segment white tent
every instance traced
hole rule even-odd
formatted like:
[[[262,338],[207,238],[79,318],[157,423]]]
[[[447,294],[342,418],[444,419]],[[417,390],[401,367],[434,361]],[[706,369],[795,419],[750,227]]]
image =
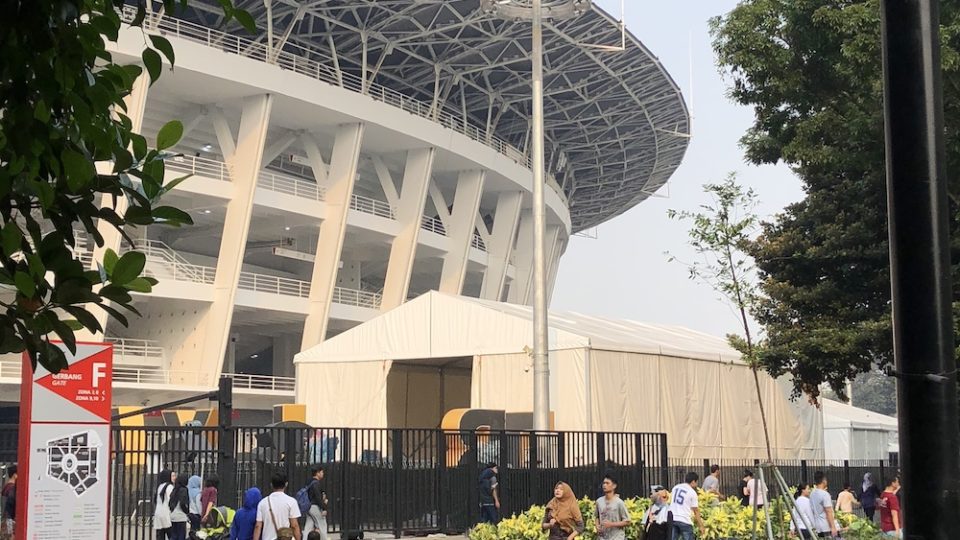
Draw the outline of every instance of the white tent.
[[[532,343],[531,308],[430,292],[297,355],[297,402],[306,404],[309,424],[351,427],[437,427],[445,411],[457,408],[491,409],[525,413],[532,409],[532,364],[528,352]],[[751,371],[724,339],[673,326],[652,325],[623,320],[611,320],[570,313],[551,313],[549,319],[551,406],[558,431],[667,432],[671,458],[750,458],[764,456],[763,430]],[[822,421],[819,411],[803,402],[791,402],[784,387],[762,373],[760,379],[777,458],[822,458]]]
[[[898,452],[898,419],[825,398],[822,402],[825,459],[862,460],[889,459],[889,452]]]

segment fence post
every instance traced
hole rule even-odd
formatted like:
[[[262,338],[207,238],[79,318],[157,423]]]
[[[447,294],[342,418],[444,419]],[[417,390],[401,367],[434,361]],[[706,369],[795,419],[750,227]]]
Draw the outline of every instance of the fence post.
[[[800,477],[801,482],[805,483],[809,482],[808,467],[807,460],[803,459],[800,463],[801,473],[801,479]]]
[[[341,534],[344,534],[348,529],[348,494],[350,491],[348,485],[348,467],[350,462],[351,450],[351,428],[343,428],[342,433],[341,460],[340,491],[340,526]]]
[[[284,471],[291,486],[295,493],[300,487],[296,484],[292,484],[295,477],[295,470],[299,445],[297,436],[299,432],[298,428],[284,428]]]
[[[239,500],[236,487],[235,434],[232,424],[233,402],[233,379],[224,376],[220,378],[218,397],[218,434],[217,438],[218,444],[218,458],[217,471],[221,482],[220,489],[226,496],[228,503],[236,507]]]
[[[669,489],[669,467],[668,454],[667,437],[665,433],[660,433],[660,443],[659,447],[660,453],[661,481],[661,485]]]
[[[532,506],[536,497],[539,495],[539,479],[540,475],[539,470],[539,449],[537,431],[529,431],[530,443],[530,484],[527,489],[528,497],[526,504],[527,507]]]
[[[509,443],[506,431],[501,431],[499,435],[498,444],[499,452],[498,450],[497,461],[499,467],[498,482],[499,486],[498,491],[498,495],[501,505],[501,516],[509,503],[509,497],[505,496],[507,492],[507,488],[510,481],[508,478],[507,469],[509,462],[508,456],[509,452]]]
[[[478,511],[477,487],[479,453],[478,442],[478,437],[476,431],[470,431],[468,437],[469,447],[468,456],[470,456],[467,463],[468,471],[466,481],[467,485],[466,487],[468,496],[467,521],[467,528],[479,521],[475,517]]]
[[[876,483],[879,485],[885,484],[886,482],[885,469],[884,460],[880,459],[879,462],[880,473],[879,478],[876,479]]]
[[[706,458],[703,461],[703,470],[704,472],[701,478],[706,479],[706,478],[710,473],[710,460]]]
[[[562,471],[566,468],[565,461],[565,434],[562,432],[557,432],[557,448],[558,470]]]
[[[447,476],[447,454],[446,433],[442,430],[438,430],[439,438],[437,446],[438,458],[437,500],[438,506],[438,527],[441,533],[447,530],[447,507],[446,500],[448,495]]]
[[[394,538],[399,539],[401,536],[401,514],[400,509],[401,491],[400,487],[403,462],[403,445],[402,443],[403,431],[399,429],[394,429],[392,434],[393,438],[392,452],[393,478],[393,528]]]
[[[846,460],[843,461],[844,473],[845,483],[850,483],[850,469],[849,460],[844,459]]]
[[[606,440],[603,432],[597,432],[593,435],[596,437],[596,452],[598,471],[597,477],[591,488],[596,490],[596,486],[599,485],[607,471],[606,446]],[[595,498],[599,494],[595,493],[589,494],[591,498]]]

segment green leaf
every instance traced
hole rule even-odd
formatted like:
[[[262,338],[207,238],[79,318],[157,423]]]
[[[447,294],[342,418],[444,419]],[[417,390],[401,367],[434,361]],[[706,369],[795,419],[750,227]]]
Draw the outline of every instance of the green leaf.
[[[82,154],[71,149],[67,148],[61,154],[61,159],[69,188],[74,192],[78,192],[91,181],[96,174],[96,170],[92,161]]]
[[[125,327],[129,327],[129,323],[127,319],[124,315],[114,308],[106,304],[98,304],[100,308],[107,312],[110,316],[121,324]]]
[[[39,99],[36,104],[34,108],[34,118],[42,123],[46,123],[50,121],[50,109],[43,99]]]
[[[146,139],[142,135],[136,134],[131,134],[131,142],[134,152],[134,156],[137,161],[142,161],[147,154],[148,150]]]
[[[111,18],[103,15],[91,17],[90,23],[99,33],[107,37],[111,41],[116,42],[118,38],[119,28],[120,28],[118,22]]]
[[[173,146],[179,141],[183,134],[183,124],[176,119],[165,124],[159,131],[157,137],[157,150],[164,150]]]
[[[152,292],[152,285],[147,279],[142,277],[138,277],[125,285],[127,289],[135,292],[146,293]]]
[[[16,287],[20,294],[28,298],[32,298],[36,293],[36,285],[31,277],[26,273],[18,270],[15,274],[14,279]]]
[[[0,233],[0,247],[2,247],[4,254],[8,257],[19,251],[23,239],[23,235],[15,221],[12,220],[5,225]]]
[[[161,193],[161,195],[171,191],[176,188],[180,184],[193,176],[189,174],[174,179],[164,184]]]
[[[67,319],[62,321],[69,329],[75,332],[84,329],[84,325],[78,321],[74,319]]]
[[[162,65],[162,60],[159,54],[153,49],[147,48],[142,51],[142,60],[150,76],[151,84],[155,83],[161,75]]]
[[[108,248],[104,253],[103,262],[103,266],[108,276],[111,276],[118,261],[119,257],[116,252],[112,249]]]
[[[155,221],[159,223],[161,222],[167,225],[178,226],[183,224],[192,225],[193,223],[191,216],[185,211],[169,206],[161,206],[154,209],[152,213]]]
[[[240,24],[251,34],[255,34],[257,30],[256,24],[254,18],[246,11],[242,9],[233,9],[233,15]]]
[[[135,251],[131,251],[126,253],[118,260],[110,277],[113,284],[120,285],[126,285],[138,277],[144,269],[146,258],[143,253]]]
[[[149,37],[154,48],[162,52],[172,66],[175,62],[175,57],[173,48],[167,39],[158,35],[150,35]]]

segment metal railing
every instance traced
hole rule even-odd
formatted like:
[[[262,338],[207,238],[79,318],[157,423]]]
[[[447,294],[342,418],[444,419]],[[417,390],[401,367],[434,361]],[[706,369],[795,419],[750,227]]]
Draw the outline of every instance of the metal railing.
[[[482,238],[480,234],[475,232],[472,237],[471,244],[472,247],[484,252],[488,251],[487,250],[485,243]]]
[[[291,392],[295,391],[296,378],[286,377],[232,373],[223,373],[222,375],[233,379],[233,388],[243,390],[266,390],[286,392]]]
[[[257,182],[258,187],[272,191],[318,201],[323,201],[325,196],[325,189],[313,182],[280,174],[267,170],[261,170]]]
[[[9,354],[11,355],[6,355],[9,359],[0,360],[0,379],[13,379],[20,381],[22,374],[22,357],[18,354]]]
[[[203,378],[200,372],[168,370],[157,367],[139,367],[115,365],[113,369],[113,383],[151,384],[158,385],[185,385],[197,387],[205,385],[200,382]]]
[[[310,282],[290,278],[247,272],[241,272],[238,287],[241,289],[288,296],[294,296],[302,298],[308,298],[310,291]]]
[[[147,265],[145,271],[146,275],[160,279],[168,278],[177,281],[185,281],[204,284],[213,284],[216,271],[213,267],[197,265],[190,262],[162,241],[157,240],[143,239],[136,248],[147,256]],[[150,268],[150,263],[160,264],[170,275],[165,275]]]
[[[395,219],[395,213],[394,209],[389,203],[375,199],[359,195],[353,194],[350,201],[350,208],[357,211],[389,219]]]
[[[114,344],[114,358],[119,358],[128,363],[135,363],[135,359],[144,358],[149,358],[162,361],[164,357],[164,349],[160,346],[158,341],[150,340],[110,337],[106,337],[104,341]]]
[[[212,47],[227,52],[274,65],[348,90],[366,95],[376,100],[445,126],[489,147],[527,168],[531,166],[529,156],[486,129],[473,125],[463,117],[462,113],[445,104],[436,107],[375,82],[369,82],[354,74],[337,70],[329,65],[307,58],[312,55],[317,56],[319,52],[288,43],[284,44],[284,50],[271,50],[265,44],[179,19],[153,14],[148,17],[149,24],[143,25],[147,31],[174,35],[180,38]],[[121,14],[125,22],[131,22],[136,14],[136,7],[126,5]]]
[[[382,301],[382,295],[377,292],[372,292],[339,287],[335,287],[332,302],[335,303],[375,309],[379,309]]]
[[[164,161],[165,169],[187,174],[191,174],[228,182],[232,180],[229,165],[222,161],[196,156],[176,156]]]
[[[446,236],[446,231],[442,221],[439,217],[422,216],[421,221],[421,229],[435,233],[442,236]]]

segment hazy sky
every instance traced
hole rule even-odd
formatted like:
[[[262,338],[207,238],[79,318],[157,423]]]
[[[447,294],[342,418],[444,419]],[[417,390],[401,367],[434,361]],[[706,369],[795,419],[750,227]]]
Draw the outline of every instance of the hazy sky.
[[[738,172],[741,183],[755,189],[761,198],[760,215],[776,214],[786,205],[803,197],[799,182],[786,167],[756,167],[746,164],[737,142],[753,119],[750,109],[735,105],[725,97],[726,86],[716,67],[706,20],[734,8],[735,0],[626,0],[626,25],[661,61],[681,88],[690,106],[691,46],[692,50],[693,97],[693,138],[681,166],[657,196],[597,228],[598,239],[574,237],[562,259],[551,308],[662,324],[676,324],[718,335],[738,330],[737,317],[709,286],[689,280],[685,266],[667,262],[666,250],[684,260],[692,260],[685,224],[666,218],[667,209],[694,209],[708,200],[702,193],[702,184],[722,180],[728,172]],[[610,13],[620,14],[619,0],[593,0]]]

